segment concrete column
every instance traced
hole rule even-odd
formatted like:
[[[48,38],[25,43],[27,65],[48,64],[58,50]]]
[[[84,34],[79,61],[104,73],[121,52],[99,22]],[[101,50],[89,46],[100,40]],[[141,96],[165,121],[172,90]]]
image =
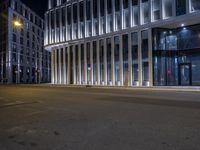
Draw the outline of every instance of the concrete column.
[[[138,2],[139,6],[139,24],[137,25],[141,25],[142,23],[142,16],[143,18],[142,13],[142,6],[141,8],[142,4],[141,6],[142,0],[139,0],[139,4]]]
[[[51,20],[51,12],[49,12],[49,17],[48,15],[49,19],[49,36],[48,40],[51,45],[52,41],[52,33]]]
[[[70,84],[70,72],[71,74],[70,66],[71,68],[72,64],[70,64],[70,47],[68,45],[67,50],[68,55],[68,59],[67,63],[68,61],[67,67],[68,65],[67,71],[68,69],[67,74],[68,74],[67,77],[67,84]]]
[[[120,44],[119,48],[120,47],[119,51],[119,55],[120,59],[119,57],[120,63],[120,85],[123,86],[123,54],[122,41],[122,35],[119,36],[120,40]]]
[[[99,43],[100,43],[98,39],[97,41],[97,81],[99,86],[100,84],[100,54],[99,56],[100,51],[99,46],[100,48]]]
[[[59,21],[60,25],[59,34],[59,42],[63,42],[63,31],[62,18],[62,8],[60,8],[59,11]]]
[[[67,52],[66,53],[66,49],[64,46],[63,51],[63,84],[66,84],[67,78],[66,72],[67,72],[66,67],[67,63],[66,65],[66,58],[67,60],[66,56]]]
[[[84,2],[84,33],[83,38],[86,37],[86,30],[87,32],[86,27],[86,0],[82,1]],[[85,49],[85,48],[84,47],[84,49]],[[86,82],[86,81],[85,80],[85,82]]]
[[[79,0],[77,0],[77,17],[78,31],[78,38],[80,38],[80,4]],[[80,81],[80,83],[81,83],[81,82]]]
[[[161,12],[160,17],[161,15],[161,20],[163,20],[165,16],[164,15],[165,11],[164,13],[164,0],[161,0],[160,3],[160,14]]]
[[[58,84],[61,84],[61,79],[62,81],[61,76],[61,49],[59,47],[57,51],[58,53]]]
[[[133,84],[132,79],[132,46],[131,33],[129,33],[128,36],[128,52],[129,50],[128,55],[128,74],[129,72],[128,79],[128,86],[132,86],[132,82]]]
[[[142,44],[141,46],[142,42],[141,39],[142,41],[141,36],[141,30],[139,30],[138,33],[138,76],[139,86],[143,86],[143,79],[142,75],[143,77],[142,70]]]
[[[82,84],[81,73],[81,44],[79,44],[78,47],[78,53],[79,51],[78,57],[79,61],[78,59],[79,65],[78,64],[79,67],[79,84]]]
[[[91,69],[90,74],[91,80],[91,84],[93,84],[93,42],[90,42],[90,62],[91,66],[90,67]]]
[[[90,2],[91,6],[90,4],[91,10],[90,9],[91,17],[91,28],[92,26],[91,32],[92,32],[91,36],[95,35],[94,34],[94,19],[93,15],[94,17],[93,12],[93,0],[90,0],[91,4]],[[92,76],[91,75],[91,77],[92,77]],[[93,82],[92,81],[92,83],[93,83]]]
[[[111,37],[111,61],[112,75],[112,84],[114,87],[115,83],[115,65],[114,52],[114,37],[115,36]]]
[[[152,28],[148,29],[148,38],[149,42],[148,43],[149,51],[148,56],[149,54],[149,86],[153,86],[153,59],[152,44],[152,29],[150,29]]]
[[[55,84],[55,80],[54,71],[55,73],[54,66],[55,65],[54,62],[55,64],[54,58],[55,60],[54,54],[54,50],[52,50],[51,53],[51,83],[54,84]]]
[[[71,32],[72,36],[71,34],[72,40],[75,39],[74,26],[73,12],[73,4],[71,2]]]
[[[48,0],[48,9],[51,9],[52,7],[52,5],[51,0]]]
[[[98,8],[97,12],[98,24],[99,24],[98,28],[98,32],[100,36],[100,26],[101,22],[100,17],[100,0],[97,0],[97,10]]]
[[[87,68],[88,70],[87,65],[87,50],[86,41],[84,44],[84,61],[85,59],[84,64],[84,69],[85,75],[84,73],[85,80],[85,84],[87,84],[88,83],[87,78]]]
[[[130,15],[129,28],[131,28],[132,27],[133,19],[132,13],[133,15],[132,10],[132,0],[129,0],[129,17]]]
[[[57,66],[58,68],[57,59],[57,49],[55,49],[55,84],[58,84],[58,71]]]
[[[191,11],[190,12],[191,4],[191,0],[186,0],[186,12],[188,15]]]
[[[76,75],[76,55],[75,46],[74,44],[72,49],[73,53],[73,84],[77,84]]]
[[[55,43],[57,42],[57,37],[56,24],[56,10],[54,10],[54,25],[55,29],[54,27],[54,33],[53,38],[54,36],[53,43]]]
[[[107,41],[108,40],[104,39],[104,85],[107,85]]]
[[[66,37],[65,38],[67,42],[69,38],[68,36],[68,32],[67,29],[68,25],[67,14],[67,7],[66,5],[66,9],[65,12],[66,10],[65,14],[66,24],[65,28],[66,28],[65,35]]]

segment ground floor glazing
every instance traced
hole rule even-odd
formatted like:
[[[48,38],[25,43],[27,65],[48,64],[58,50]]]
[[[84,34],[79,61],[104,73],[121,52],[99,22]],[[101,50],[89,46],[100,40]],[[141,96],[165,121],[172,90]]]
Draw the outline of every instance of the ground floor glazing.
[[[189,86],[193,85],[198,86],[200,85],[200,25],[194,25],[192,26],[173,29],[160,28],[143,30],[135,32],[109,36],[102,38],[96,38],[70,43],[64,46],[54,47],[52,50],[52,83],[57,84],[92,85],[114,86]]]

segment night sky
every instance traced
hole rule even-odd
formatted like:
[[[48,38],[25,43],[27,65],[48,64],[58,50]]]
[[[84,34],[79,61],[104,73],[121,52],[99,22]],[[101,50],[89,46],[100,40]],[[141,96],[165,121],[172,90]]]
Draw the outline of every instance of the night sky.
[[[20,0],[24,3],[39,15],[43,18],[44,18],[44,14],[47,9],[48,1],[49,0]]]

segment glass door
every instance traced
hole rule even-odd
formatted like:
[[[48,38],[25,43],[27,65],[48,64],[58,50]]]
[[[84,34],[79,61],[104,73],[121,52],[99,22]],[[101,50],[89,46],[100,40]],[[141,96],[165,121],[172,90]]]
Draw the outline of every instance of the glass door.
[[[191,86],[192,84],[192,67],[191,63],[183,63],[179,64],[179,85],[182,86]]]

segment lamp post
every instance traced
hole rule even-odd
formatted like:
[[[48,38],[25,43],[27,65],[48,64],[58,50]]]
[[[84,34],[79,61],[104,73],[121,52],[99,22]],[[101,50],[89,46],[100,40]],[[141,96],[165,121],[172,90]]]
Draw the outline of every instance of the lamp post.
[[[33,31],[32,34],[33,34],[36,41],[38,45],[39,51],[39,57],[38,55],[39,59],[39,64],[37,64],[36,69],[36,74],[35,72],[36,76],[36,83],[40,84],[41,80],[40,82],[41,78],[40,77],[41,71],[39,70],[41,70],[42,54],[41,56],[42,50],[42,48],[41,48],[39,40],[38,40],[36,35]],[[13,26],[17,29],[19,29],[23,28],[23,24],[17,20],[14,20],[13,22]]]

